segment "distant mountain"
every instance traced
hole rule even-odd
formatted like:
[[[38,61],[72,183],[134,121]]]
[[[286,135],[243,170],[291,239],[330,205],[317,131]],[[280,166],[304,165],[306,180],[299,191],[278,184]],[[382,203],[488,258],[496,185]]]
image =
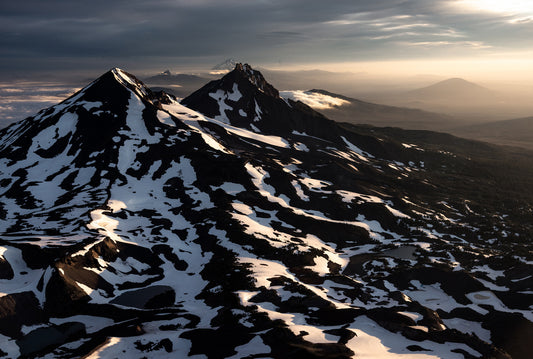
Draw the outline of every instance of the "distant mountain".
[[[321,112],[329,118],[339,122],[344,122],[354,124],[369,124],[375,126],[390,126],[408,129],[431,130],[435,131],[448,129],[460,125],[461,121],[453,117],[421,110],[376,104],[355,99],[323,90],[317,89],[296,92],[292,91],[284,91],[282,94],[287,97],[300,100]]]
[[[212,67],[212,69],[211,73],[217,74],[221,73],[220,74],[228,72],[234,69],[237,64],[237,61],[233,58],[229,58]]]
[[[498,144],[516,146],[533,149],[533,117],[526,117],[528,118],[523,118],[485,123],[475,125],[463,126],[452,129],[451,132],[459,136],[485,141]]]
[[[530,359],[533,336],[533,242],[533,156],[527,151],[520,152],[439,133],[336,123],[299,101],[281,98],[277,89],[249,65],[238,64],[230,73],[203,86],[180,102],[168,94],[153,91],[133,75],[115,67],[66,100],[0,131],[0,358],[175,358],[372,359],[377,358]]]
[[[209,81],[205,78],[201,77],[197,75],[187,74],[171,74],[168,70],[163,73],[145,79],[146,83],[163,84],[188,84],[193,83],[204,82]]]
[[[318,88],[328,89],[338,93],[350,93],[355,87],[359,86],[359,81],[365,75],[361,73],[339,72],[327,71],[315,69],[316,70],[294,70],[296,71],[283,70],[261,69],[262,72],[276,88],[284,90]]]
[[[180,97],[184,97],[188,95],[198,88],[207,83],[211,79],[193,74],[172,74],[168,69],[160,74],[146,78],[144,81],[152,87],[157,87],[166,90],[176,96]]]
[[[502,119],[511,114],[521,115],[527,105],[516,103],[513,99],[506,95],[460,78],[452,78],[424,87],[408,91],[392,91],[387,94],[375,94],[369,97],[374,101],[396,106],[421,109],[426,111],[440,113],[462,119],[467,123],[472,124]]]
[[[446,102],[462,104],[467,104],[473,102],[477,103],[494,101],[497,97],[496,93],[486,88],[479,85],[460,78],[451,78],[429,86],[410,91],[405,95],[417,101],[432,102]]]

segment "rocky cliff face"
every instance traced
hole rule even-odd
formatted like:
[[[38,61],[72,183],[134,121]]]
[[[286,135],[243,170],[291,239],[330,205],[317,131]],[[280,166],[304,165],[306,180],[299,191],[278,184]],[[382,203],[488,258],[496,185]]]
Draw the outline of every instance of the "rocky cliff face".
[[[281,99],[276,89],[248,65],[238,64],[233,72],[199,90],[180,103],[165,93],[153,93],[132,75],[115,68],[67,100],[0,132],[0,343],[0,354],[9,357],[112,357],[126,353],[135,357],[280,358],[420,358],[526,358],[532,327],[530,226],[496,205],[482,207],[483,201],[463,190],[460,166],[477,165],[475,160],[340,127],[302,103]],[[438,176],[443,165],[449,166],[459,181],[443,188]]]

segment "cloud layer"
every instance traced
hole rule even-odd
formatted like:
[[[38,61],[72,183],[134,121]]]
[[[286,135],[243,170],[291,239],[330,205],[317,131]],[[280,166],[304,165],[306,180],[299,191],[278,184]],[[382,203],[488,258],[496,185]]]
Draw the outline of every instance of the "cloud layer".
[[[13,122],[24,119],[26,117],[35,115],[40,110],[59,103],[79,89],[79,87],[71,87],[56,83],[27,82],[17,83],[10,83],[0,82],[0,129]]]
[[[295,101],[300,101],[315,109],[320,110],[329,109],[349,104],[349,102],[345,100],[339,98],[326,95],[319,93],[307,91],[297,90],[292,91],[281,91],[280,94],[281,97],[287,99],[291,99]]]

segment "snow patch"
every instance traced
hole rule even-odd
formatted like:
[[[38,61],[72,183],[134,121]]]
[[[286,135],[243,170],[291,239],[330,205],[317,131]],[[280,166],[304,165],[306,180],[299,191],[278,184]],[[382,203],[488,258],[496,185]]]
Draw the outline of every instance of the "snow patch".
[[[172,120],[171,116],[166,112],[159,110],[157,112],[157,117],[160,122],[169,126],[174,127],[175,127],[175,123]]]
[[[226,150],[214,139],[212,135],[207,133],[201,126],[201,122],[210,122],[220,126],[229,132],[238,136],[254,140],[263,143],[277,147],[286,148],[290,148],[288,141],[280,137],[276,136],[263,135],[258,133],[253,132],[243,128],[233,126],[216,118],[214,119],[209,118],[189,109],[181,104],[175,102],[169,105],[163,105],[164,109],[179,119],[187,125],[195,129],[202,134],[202,136],[206,142],[214,148],[230,153]]]

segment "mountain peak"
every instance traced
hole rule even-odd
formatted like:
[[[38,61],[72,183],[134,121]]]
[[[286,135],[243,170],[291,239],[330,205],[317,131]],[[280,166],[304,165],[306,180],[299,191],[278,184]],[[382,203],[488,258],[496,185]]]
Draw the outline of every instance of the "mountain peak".
[[[482,92],[487,94],[491,92],[490,90],[484,87],[472,82],[466,80],[462,78],[450,78],[420,89],[425,91],[429,90],[446,91],[451,93],[455,93],[458,91],[470,91]]]
[[[237,61],[233,58],[228,58],[222,62],[212,67],[212,70],[217,71],[230,71],[234,68],[237,63]]]
[[[226,75],[229,79],[235,80],[238,83],[242,81],[243,79],[248,81],[252,84],[258,89],[262,92],[270,96],[275,97],[279,97],[279,91],[266,81],[261,72],[255,70],[248,64],[237,63],[234,70]]]
[[[83,94],[92,93],[97,97],[106,96],[112,96],[117,94],[122,89],[131,91],[137,96],[144,101],[152,104],[158,106],[158,104],[166,101],[167,94],[161,91],[159,92],[154,92],[135,76],[115,66],[96,80],[78,92]],[[171,75],[163,75],[166,76],[173,76]]]
[[[337,132],[333,123],[322,115],[303,103],[281,98],[278,90],[268,83],[260,72],[254,69],[248,64],[237,63],[233,70],[220,79],[212,81],[197,91],[182,100],[181,104],[201,113],[206,116],[225,123],[244,128],[252,131],[278,135],[288,135],[294,131],[305,132],[310,135],[317,135],[327,133],[328,140],[338,140]]]
[[[128,89],[134,92],[140,97],[150,101],[153,96],[148,88],[135,76],[117,67],[114,67],[86,86],[77,93],[71,96],[77,98],[88,93],[95,93],[100,95],[116,92],[120,88]]]
[[[450,78],[439,82],[434,85],[443,85],[445,84],[454,85],[471,86],[480,88],[483,87],[479,85],[462,78],[456,77],[452,78]]]
[[[51,158],[72,148],[72,152],[77,154],[70,160],[79,165],[86,163],[92,163],[90,157],[94,151],[106,152],[115,145],[121,136],[141,137],[146,135],[146,128],[151,128],[160,122],[155,114],[161,109],[162,104],[170,100],[164,92],[157,93],[153,92],[134,76],[118,68],[112,68],[83,88],[60,103],[42,111],[38,114],[19,123],[18,127],[27,129],[19,133],[15,132],[6,145],[0,145],[0,152],[13,144],[23,149],[30,150],[34,138],[41,138],[42,144],[38,140],[35,150],[39,157]],[[145,109],[150,112],[152,116],[142,114]]]
[[[422,101],[433,102],[438,101],[466,105],[490,103],[491,101],[495,101],[498,97],[497,93],[480,85],[461,78],[450,78],[428,86],[413,90],[408,93],[410,97],[418,101]]]
[[[119,83],[133,91],[138,95],[143,98],[150,98],[151,91],[137,78],[133,75],[119,68],[116,67],[110,70],[110,72]]]

